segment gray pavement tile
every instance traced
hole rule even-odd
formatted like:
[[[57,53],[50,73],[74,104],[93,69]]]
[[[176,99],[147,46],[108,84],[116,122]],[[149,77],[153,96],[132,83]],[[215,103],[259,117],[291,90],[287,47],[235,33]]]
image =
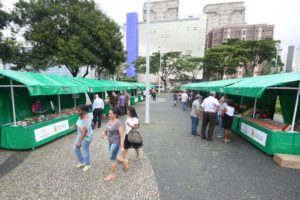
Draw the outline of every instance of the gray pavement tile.
[[[91,147],[92,168],[85,173],[74,167],[77,163],[75,155],[72,149],[73,140],[75,139],[75,133],[68,135],[32,151],[26,151],[22,152],[18,151],[1,150],[0,153],[0,180],[0,193],[1,199],[83,199],[111,199],[115,200],[124,199],[159,199],[159,194],[151,165],[145,154],[141,151],[141,161],[133,161],[134,156],[134,150],[130,150],[128,155],[129,159],[129,170],[124,172],[121,165],[118,165],[117,178],[111,182],[107,183],[103,179],[108,172],[109,167],[108,148],[107,141],[100,138],[100,129],[95,132]]]

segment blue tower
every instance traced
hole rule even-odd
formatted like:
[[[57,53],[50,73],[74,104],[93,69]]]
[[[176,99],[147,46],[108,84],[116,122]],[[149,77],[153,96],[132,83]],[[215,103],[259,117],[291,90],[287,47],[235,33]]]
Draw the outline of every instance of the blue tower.
[[[137,75],[136,70],[135,72],[135,67],[133,63],[138,57],[138,14],[136,13],[127,13],[126,28],[126,40],[127,60],[127,64],[126,73],[127,77],[136,77]]]

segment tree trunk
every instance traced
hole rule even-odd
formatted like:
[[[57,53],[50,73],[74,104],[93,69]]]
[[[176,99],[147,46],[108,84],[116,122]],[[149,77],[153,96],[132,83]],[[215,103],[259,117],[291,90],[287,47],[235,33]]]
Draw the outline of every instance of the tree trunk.
[[[89,71],[89,66],[87,66],[86,71],[82,78],[84,78],[88,75]]]

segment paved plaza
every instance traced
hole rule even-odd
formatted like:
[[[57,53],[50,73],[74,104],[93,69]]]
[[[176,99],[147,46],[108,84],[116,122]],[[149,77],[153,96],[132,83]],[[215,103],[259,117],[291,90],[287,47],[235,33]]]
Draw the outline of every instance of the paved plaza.
[[[0,199],[104,199],[127,199],[198,200],[236,200],[248,199],[275,200],[300,200],[300,171],[280,167],[273,162],[272,157],[268,156],[239,136],[233,134],[231,144],[225,144],[215,137],[213,142],[203,141],[200,137],[191,135],[191,120],[189,111],[182,111],[180,105],[173,108],[171,94],[163,94],[155,102],[150,104],[150,124],[144,124],[144,102],[135,106],[142,123],[141,130],[144,140],[144,144],[140,161],[134,161],[134,150],[129,151],[129,171],[122,171],[122,165],[118,165],[117,178],[111,182],[107,183],[102,180],[108,172],[109,163],[107,142],[99,137],[102,129],[96,129],[91,147],[92,155],[92,167],[89,171],[84,173],[75,168],[76,160],[72,147],[75,134],[70,134],[34,150],[24,151],[0,150]],[[125,122],[125,117],[121,117],[121,121]]]

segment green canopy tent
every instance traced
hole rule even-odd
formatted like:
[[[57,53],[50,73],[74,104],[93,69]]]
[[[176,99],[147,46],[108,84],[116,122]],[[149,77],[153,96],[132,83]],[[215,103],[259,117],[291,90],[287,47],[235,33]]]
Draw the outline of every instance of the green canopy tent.
[[[214,91],[218,93],[224,93],[224,88],[226,88],[226,87],[239,82],[244,80],[248,78],[237,78],[235,79],[228,79],[215,81],[205,82],[205,84],[201,84],[201,85],[194,87],[198,90],[200,90],[209,92]]]
[[[73,131],[74,129],[70,128],[76,121],[78,117],[77,115],[61,115],[61,109],[67,99],[74,94],[79,94],[80,101],[82,96],[86,97],[83,94],[89,91],[88,87],[71,78],[52,75],[6,70],[0,70],[0,105],[2,113],[0,117],[1,131],[1,148],[18,149],[27,149],[34,148]],[[32,98],[30,97],[38,97],[38,99],[48,101],[50,100],[58,104],[58,108],[59,118],[50,119],[37,123],[33,123],[23,126],[17,125],[16,120],[22,120],[32,118],[31,102]],[[51,106],[51,109],[56,108]]]
[[[266,91],[271,90],[280,90],[279,95],[285,121],[288,122],[292,122],[292,132],[294,128],[297,111],[299,99],[300,81],[300,72],[295,72],[293,73],[289,73],[269,75],[252,77],[241,81],[234,84],[225,88],[225,93],[228,94],[242,96],[251,97],[255,97],[254,110],[254,114],[256,108],[257,98],[261,98]],[[292,113],[287,111],[287,105],[292,103],[294,101],[294,106],[293,118],[286,113]],[[290,93],[286,91],[295,91],[293,96],[297,96],[295,98],[290,95],[286,95],[283,93]]]
[[[146,84],[144,83],[131,82],[129,82],[135,86],[137,86],[138,89],[142,89],[141,90],[146,88]],[[151,84],[148,86],[151,88],[155,88],[155,86]]]
[[[80,82],[80,83],[85,85],[89,87],[89,92],[94,93],[100,92],[113,91],[115,90],[115,84],[113,82],[105,80],[101,80],[91,79],[72,77],[73,80]]]
[[[14,123],[16,126],[16,117],[14,93],[14,88],[27,88],[30,96],[39,96],[58,95],[58,100],[59,114],[60,112],[60,95],[69,94],[75,94],[88,92],[88,88],[87,86],[69,78],[52,75],[34,73],[26,72],[21,72],[9,70],[0,70],[0,88],[10,88],[11,99],[12,103],[13,115]]]
[[[233,130],[244,137],[253,144],[268,154],[280,153],[295,154],[300,154],[300,137],[299,132],[295,131],[295,125],[296,119],[300,117],[299,94],[300,96],[300,74],[298,71],[293,73],[289,73],[269,75],[253,77],[246,79],[224,88],[225,94],[240,96],[248,98],[254,98],[252,118],[240,116],[235,116],[232,130]],[[268,119],[256,119],[255,115],[258,106],[265,107],[267,104],[272,105],[274,110],[277,95],[279,97],[284,124]],[[285,131],[286,129],[281,127],[288,127],[291,123],[289,131]],[[268,127],[275,127],[273,128],[265,128]]]
[[[205,85],[209,83],[210,82],[201,82],[197,83],[190,83],[182,85],[181,84],[181,89],[185,89],[196,90],[201,90],[200,88]]]

